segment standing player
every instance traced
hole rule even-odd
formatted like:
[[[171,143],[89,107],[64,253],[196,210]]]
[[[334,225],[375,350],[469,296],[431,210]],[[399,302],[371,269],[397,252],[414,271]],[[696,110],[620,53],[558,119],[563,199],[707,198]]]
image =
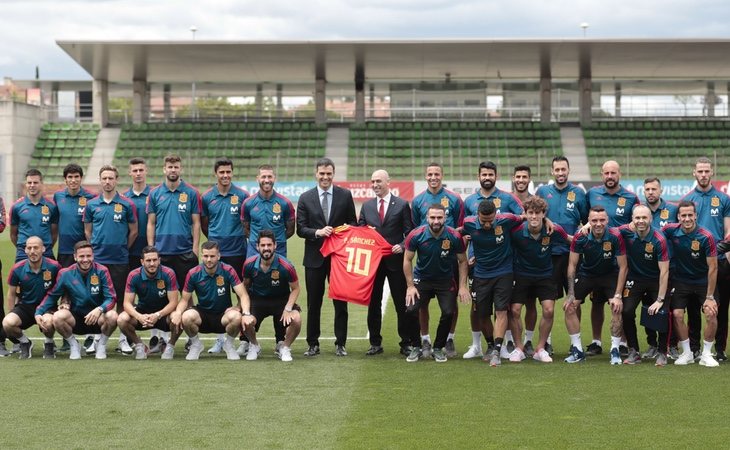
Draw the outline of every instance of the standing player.
[[[564,360],[569,363],[576,363],[585,359],[580,337],[580,319],[579,308],[587,295],[592,294],[591,301],[599,304],[602,310],[604,302],[608,301],[612,311],[611,334],[611,365],[622,364],[619,350],[622,328],[621,320],[622,298],[622,289],[625,284],[627,273],[627,266],[624,241],[617,229],[608,228],[608,216],[602,207],[596,206],[591,208],[588,218],[590,229],[587,234],[579,233],[572,240],[568,269],[569,290],[563,306],[566,324],[571,343],[570,355]]]
[[[407,284],[406,305],[411,311],[427,307],[429,300],[436,295],[441,312],[432,354],[436,362],[447,362],[447,356],[444,350],[456,305],[457,289],[459,299],[466,304],[471,297],[467,283],[467,263],[465,242],[455,229],[444,225],[446,219],[445,208],[442,204],[433,204],[427,210],[427,225],[416,228],[408,235],[405,244],[406,248],[403,265],[403,269]],[[421,355],[421,347],[413,347],[406,362],[417,362]],[[458,286],[454,282],[454,264],[458,262]],[[418,257],[415,270],[412,262],[417,251]],[[422,331],[425,325],[421,323]]]
[[[603,186],[597,186],[590,189],[587,194],[588,208],[601,207],[605,210],[608,217],[608,227],[617,227],[631,222],[631,212],[634,206],[640,203],[636,195],[621,186],[620,182],[621,174],[619,164],[615,161],[606,161],[603,165],[601,170]],[[602,353],[601,333],[604,321],[604,308],[602,302],[593,302],[591,310],[591,320],[593,336],[593,342],[587,346],[586,355],[597,355]]]
[[[246,191],[232,184],[233,172],[233,162],[229,159],[223,158],[217,160],[214,165],[214,173],[218,182],[202,195],[202,204],[201,225],[203,233],[208,239],[218,242],[221,256],[221,261],[233,267],[236,274],[241,274],[246,256],[246,239],[240,218],[241,214],[241,206],[249,195]],[[210,353],[220,353],[224,339],[224,335],[220,334],[212,348],[207,351]]]
[[[41,172],[36,169],[29,169],[25,175],[26,195],[15,202],[11,207],[10,218],[11,225],[10,236],[11,241],[16,247],[16,262],[26,258],[24,251],[27,238],[31,236],[37,236],[42,239],[45,249],[44,256],[54,259],[52,249],[58,237],[58,210],[54,202],[43,197],[43,177]]]
[[[445,225],[456,229],[462,226],[465,212],[463,199],[457,194],[443,187],[443,168],[439,163],[431,162],[426,169],[426,181],[428,185],[427,189],[415,197],[412,202],[412,209],[413,223],[415,227],[426,225],[428,209],[434,204],[439,204],[443,206],[445,211]],[[425,356],[429,356],[431,349],[431,340],[426,327],[430,319],[428,307],[419,308],[419,320],[421,324],[421,345]],[[454,317],[447,338],[445,350],[448,357],[456,356],[454,337],[458,316],[458,308],[453,308]],[[456,277],[459,271],[455,265],[453,272]]]
[[[20,349],[20,359],[30,359],[32,352],[33,344],[23,331],[36,324],[35,315],[35,310],[47,293],[55,283],[57,275],[61,267],[59,263],[49,258],[42,256],[45,250],[41,239],[36,236],[32,236],[26,240],[25,252],[28,258],[15,264],[11,270],[8,279],[8,305],[14,305],[12,309],[2,322],[2,326],[6,335],[19,341]],[[47,313],[43,315],[38,325],[45,337],[43,359],[50,359],[55,358],[55,351],[53,341],[54,330],[52,320],[52,315]]]
[[[75,243],[86,239],[84,231],[83,218],[84,211],[88,201],[94,198],[93,194],[81,186],[83,175],[83,169],[78,165],[73,163],[67,165],[63,171],[63,177],[67,187],[54,193],[53,200],[58,209],[59,238],[58,243],[58,262],[65,268],[75,263],[73,253]]]
[[[699,363],[704,366],[715,367],[720,365],[711,354],[711,350],[717,326],[717,305],[714,295],[716,286],[717,268],[717,254],[715,240],[711,232],[697,224],[696,205],[690,201],[683,200],[678,203],[678,224],[670,224],[662,228],[668,241],[672,242],[673,255],[672,284],[674,291],[671,302],[671,308],[673,319],[683,352],[675,361],[675,365],[685,365],[694,363],[695,359],[694,353],[691,349],[687,326],[684,322],[684,310],[699,310],[704,313],[706,322],[703,347]]]
[[[711,159],[703,157],[697,160],[693,172],[696,182],[696,187],[681,199],[683,200],[692,201],[696,208],[696,217],[698,225],[711,233],[716,243],[721,241],[730,234],[730,197],[726,194],[717,190],[712,184],[713,169]],[[715,344],[718,361],[727,361],[726,349],[728,328],[728,311],[730,303],[730,264],[727,259],[729,255],[723,255],[718,258],[717,286],[718,290],[717,317],[717,333],[715,337]],[[690,341],[694,352],[699,351],[699,341],[701,322],[700,314],[696,308],[688,309]]]
[[[531,168],[527,165],[518,165],[514,167],[512,179],[513,193],[523,205],[532,196],[529,192],[529,186],[531,182]]]
[[[125,334],[134,345],[135,353],[135,359],[147,359],[147,353],[146,348],[137,334],[136,330],[155,328],[165,332],[171,332],[171,337],[162,354],[162,359],[169,360],[174,358],[174,347],[182,329],[181,313],[177,311],[179,292],[176,278],[173,270],[161,265],[157,249],[148,245],[142,251],[142,257],[141,266],[131,271],[127,279],[124,297],[124,311],[120,314],[117,322],[121,332]],[[137,304],[133,303],[136,296],[138,300]]]
[[[73,334],[102,334],[96,345],[95,359],[107,359],[106,345],[109,337],[116,329],[117,315],[114,310],[116,296],[109,271],[102,265],[95,262],[91,244],[87,241],[81,241],[75,244],[74,253],[76,264],[60,270],[56,283],[35,311],[35,319],[39,326],[43,323],[43,316],[53,310],[60,298],[64,296],[64,300],[53,315],[53,326],[70,344],[70,359],[76,360],[81,358],[81,347]]]
[[[527,220],[512,230],[511,234],[514,251],[514,284],[511,302],[511,325],[516,347],[514,360],[519,360],[526,355],[531,356],[537,361],[549,363],[553,360],[545,349],[553,325],[554,309],[557,292],[553,277],[552,258],[552,244],[567,244],[571,240],[560,225],[553,225],[553,232],[549,235],[544,222],[547,203],[539,197],[533,197],[526,200],[524,204]],[[521,338],[522,334],[521,315],[522,303],[533,302],[535,298],[539,299],[542,310],[542,318],[540,324],[540,338],[533,354],[527,354],[527,343],[523,350]]]
[[[588,209],[585,192],[579,187],[568,181],[570,171],[569,160],[564,156],[554,156],[551,165],[551,173],[553,177],[554,183],[541,186],[536,192],[536,196],[544,199],[548,205],[546,217],[563,228],[570,235],[574,235],[578,230],[581,224],[587,222]],[[556,243],[552,247],[553,281],[558,291],[556,297],[561,298],[568,288],[567,270],[570,250],[568,245]],[[552,348],[549,338],[545,350],[552,356]]]
[[[84,224],[86,237],[93,247],[95,261],[103,265],[107,268],[116,292],[123,292],[129,270],[129,250],[137,236],[137,222],[135,205],[128,199],[120,195],[116,189],[118,178],[118,171],[115,166],[105,165],[99,170],[99,175],[102,193],[88,202],[84,212]],[[133,351],[124,334],[120,334],[118,350],[124,354],[131,354]],[[123,311],[123,305],[117,305],[118,312]]]
[[[325,282],[330,276],[331,257],[324,257],[320,251],[325,238],[330,236],[336,227],[345,224],[355,225],[357,218],[351,193],[347,190],[333,185],[335,170],[334,162],[328,158],[322,158],[315,163],[317,186],[303,193],[298,202],[296,216],[297,234],[305,240],[303,263],[305,270],[305,280],[307,292],[307,337],[308,349],[304,356],[312,357],[320,353],[319,341],[321,308],[325,289]],[[346,345],[348,315],[346,301],[332,300],[335,312],[334,323],[336,356],[347,356]]]
[[[666,239],[660,231],[652,226],[651,211],[646,205],[637,205],[632,212],[632,224],[621,226],[619,230],[625,242],[629,271],[623,295],[623,306],[622,315],[623,329],[628,343],[629,353],[623,364],[636,364],[641,362],[636,324],[636,308],[640,304],[652,307],[652,313],[664,307],[664,300],[668,291],[669,265],[669,253]],[[656,365],[661,367],[667,364],[667,333],[659,333],[658,350]]]
[[[250,311],[250,301],[244,286],[231,266],[220,261],[219,245],[214,241],[206,241],[202,246],[202,263],[193,268],[188,274],[184,285],[182,298],[176,310],[182,313],[182,326],[192,342],[185,360],[198,360],[204,347],[198,336],[199,333],[226,333],[223,349],[228,360],[239,360],[240,356],[234,346],[234,340],[244,326],[244,331],[256,323]],[[238,298],[237,305],[232,305],[230,292],[232,288]],[[188,309],[192,302],[192,293],[195,292],[198,301],[196,305]]]
[[[403,269],[403,255],[405,239],[413,228],[410,206],[408,202],[394,195],[390,189],[390,177],[386,170],[376,170],[371,177],[371,185],[376,197],[365,202],[361,207],[358,225],[370,225],[388,242],[392,245],[392,255],[383,258],[378,267],[368,308],[368,327],[370,346],[365,355],[375,355],[383,352],[381,331],[382,323],[382,313],[381,309],[383,298],[384,284],[387,279],[397,317],[397,328],[400,339],[400,353],[408,357],[411,347],[420,345],[418,323],[414,316],[406,313],[405,299],[406,285]]]
[[[257,256],[258,252],[254,244],[257,240],[259,231],[265,229],[270,229],[275,233],[277,246],[276,252],[287,257],[287,241],[295,232],[295,210],[290,200],[274,190],[276,177],[273,165],[260,165],[258,169],[257,181],[259,185],[259,190],[257,194],[250,197],[244,202],[241,215],[245,234],[248,238],[247,257]]]
[[[297,274],[293,264],[283,256],[276,252],[277,247],[275,234],[272,230],[262,229],[257,236],[257,246],[259,255],[248,258],[245,263],[243,271],[243,281],[249,293],[251,304],[251,312],[255,320],[255,329],[248,327],[247,332],[252,346],[247,354],[247,360],[256,360],[261,349],[255,334],[258,330],[262,321],[267,317],[271,316],[277,333],[282,333],[285,337],[281,346],[277,348],[276,352],[281,361],[288,362],[292,361],[291,346],[301,330],[301,309],[296,303],[300,290]]]
[[[496,187],[498,174],[496,164],[491,161],[484,161],[479,164],[478,171],[478,181],[480,185],[480,189],[465,200],[465,210],[467,216],[476,216],[480,205],[483,200],[491,200],[494,205],[496,214],[508,213],[518,215],[523,213],[522,205],[519,199],[513,194],[503,191]],[[492,313],[489,311],[485,316],[479,317],[475,308],[471,308],[470,319],[472,334],[472,344],[464,355],[465,360],[482,356],[481,347],[481,339],[482,333],[490,345],[494,344],[493,335],[493,329],[490,317]],[[506,340],[512,345],[511,332],[507,329]],[[471,246],[468,251],[470,259],[474,253]]]

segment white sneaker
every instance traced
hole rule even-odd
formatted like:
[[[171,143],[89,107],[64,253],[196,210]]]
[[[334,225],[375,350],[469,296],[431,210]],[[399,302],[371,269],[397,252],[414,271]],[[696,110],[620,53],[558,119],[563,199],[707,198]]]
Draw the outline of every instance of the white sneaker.
[[[463,354],[463,359],[467,359],[482,358],[483,356],[483,352],[481,348],[481,346],[471,345],[469,347],[467,352]]]
[[[95,353],[96,351],[96,347],[98,343],[98,341],[96,338],[92,338],[90,345],[87,347],[85,347],[85,352],[87,355],[91,355]]]
[[[147,359],[147,350],[144,343],[135,344],[134,350],[135,352],[135,359],[138,360],[142,360]]]
[[[245,341],[241,341],[241,342],[237,350],[238,356],[242,357],[246,356],[249,350],[249,342]]]
[[[214,344],[208,351],[209,354],[214,354],[221,353],[222,350],[223,352],[223,341],[219,338],[217,338]]]
[[[686,365],[694,363],[694,357],[693,352],[689,351],[687,352],[683,352],[674,362],[675,365]]]
[[[188,353],[186,356],[186,360],[198,360],[200,355],[204,349],[203,343],[199,339],[191,343]]]
[[[134,349],[131,347],[126,339],[121,339],[120,337],[118,348],[117,346],[117,351],[118,351],[125,355],[130,355],[134,353]]]
[[[102,345],[99,343],[97,343],[96,346],[95,358],[100,360],[108,358],[107,357],[107,350],[106,345]],[[130,355],[131,353],[131,346],[130,348]]]
[[[81,359],[81,347],[79,343],[75,339],[73,340],[69,340],[70,350],[70,352],[69,359],[73,360],[77,360]]]
[[[554,362],[553,361],[553,360],[545,349],[541,349],[533,355],[533,359],[539,362],[548,363]]]
[[[285,362],[289,362],[293,361],[293,360],[290,347],[287,347],[282,345],[279,349],[279,354],[281,361]]]
[[[246,360],[248,361],[252,361],[257,360],[259,354],[261,350],[260,346],[258,345],[250,344],[249,346],[249,350],[246,356]]]
[[[165,347],[165,348],[161,356],[161,359],[166,360],[172,360],[174,356],[174,345],[168,343]]]
[[[223,350],[225,351],[227,359],[230,360],[240,360],[240,355],[239,355],[234,347],[233,342],[228,339],[226,339],[223,344]]]
[[[506,345],[503,344],[500,351],[500,358],[503,359],[510,359],[511,353],[512,352],[508,351]]]
[[[700,358],[699,365],[709,367],[717,367],[719,366],[719,362],[713,357],[711,353],[703,353]]]
[[[275,356],[280,357],[280,350],[284,345],[284,341],[277,341],[274,351]]]
[[[526,356],[522,350],[518,348],[514,348],[516,349],[511,353],[509,358],[510,362],[520,362],[526,358]]]

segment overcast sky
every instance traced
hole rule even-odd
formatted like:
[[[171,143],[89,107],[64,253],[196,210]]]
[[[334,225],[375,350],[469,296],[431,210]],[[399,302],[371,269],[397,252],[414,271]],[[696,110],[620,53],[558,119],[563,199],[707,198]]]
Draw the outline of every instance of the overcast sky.
[[[244,0],[0,0],[2,23],[0,27],[0,75],[17,79],[33,79],[37,65],[42,79],[90,79],[88,75],[55,44],[55,40],[187,40],[191,38],[190,26],[198,27],[196,38],[203,40],[371,39],[404,38],[577,38],[582,36],[581,22],[589,23],[588,38],[730,38],[730,1],[726,0],[501,0]]]

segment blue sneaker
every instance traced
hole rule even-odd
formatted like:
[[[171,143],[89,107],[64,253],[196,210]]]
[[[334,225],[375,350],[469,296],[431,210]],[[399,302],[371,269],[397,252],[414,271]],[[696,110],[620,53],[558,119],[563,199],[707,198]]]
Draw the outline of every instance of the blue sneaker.
[[[610,352],[610,364],[613,365],[620,365],[622,364],[622,360],[620,354],[620,350],[617,348],[612,348]]]
[[[569,356],[563,360],[568,363],[577,363],[585,361],[585,352],[578,350],[576,347],[572,346],[571,347]]]

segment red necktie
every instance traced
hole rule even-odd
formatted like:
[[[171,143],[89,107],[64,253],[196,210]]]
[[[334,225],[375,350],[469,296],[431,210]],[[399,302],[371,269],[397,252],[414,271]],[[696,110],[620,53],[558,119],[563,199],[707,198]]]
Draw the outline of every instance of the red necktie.
[[[384,217],[385,212],[384,207],[384,199],[380,199],[379,214],[381,222],[381,224],[382,224]]]

